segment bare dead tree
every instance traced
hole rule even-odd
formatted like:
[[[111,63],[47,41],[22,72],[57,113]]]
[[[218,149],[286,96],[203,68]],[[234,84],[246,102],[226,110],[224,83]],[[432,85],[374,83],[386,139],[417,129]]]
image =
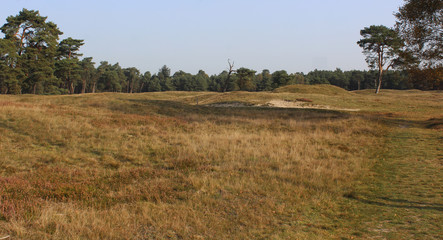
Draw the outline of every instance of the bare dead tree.
[[[230,81],[231,75],[234,71],[235,73],[234,66],[234,61],[231,65],[230,59],[228,59],[228,63],[229,67],[228,75],[225,82],[223,90],[223,92],[226,92]]]

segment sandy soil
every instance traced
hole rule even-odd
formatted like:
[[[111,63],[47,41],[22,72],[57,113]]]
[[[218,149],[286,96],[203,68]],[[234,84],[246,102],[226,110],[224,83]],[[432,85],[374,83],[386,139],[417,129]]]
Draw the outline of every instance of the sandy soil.
[[[300,101],[296,101],[278,100],[272,100],[263,106],[267,106],[281,108],[301,108],[320,109],[334,110],[349,111],[359,111],[359,109],[347,109],[335,108],[330,106],[324,105],[319,105]]]
[[[293,108],[316,109],[334,110],[347,111],[360,111],[360,109],[351,109],[335,108],[330,106],[324,105],[319,105],[307,102],[299,101],[277,100],[272,100],[264,104],[258,105],[250,105],[246,103],[238,102],[232,102],[216,103],[210,104],[207,106],[216,107],[264,107],[285,108]]]

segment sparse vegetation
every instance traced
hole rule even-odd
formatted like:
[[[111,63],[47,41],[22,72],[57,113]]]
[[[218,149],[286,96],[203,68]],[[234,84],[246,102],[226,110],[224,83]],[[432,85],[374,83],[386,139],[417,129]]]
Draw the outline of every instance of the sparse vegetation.
[[[364,213],[378,214],[376,205],[354,200],[371,197],[386,192],[387,188],[372,188],[373,184],[384,184],[399,173],[396,168],[383,169],[384,164],[401,164],[409,175],[422,179],[405,161],[420,155],[423,169],[441,167],[438,148],[430,155],[421,155],[427,149],[425,137],[417,152],[411,151],[405,160],[401,149],[409,145],[392,142],[398,128],[407,135],[411,126],[416,133],[433,135],[434,142],[441,137],[441,131],[435,127],[441,122],[442,92],[386,91],[377,96],[364,91],[335,94],[306,91],[302,93],[236,92],[231,93],[177,92],[134,94],[87,94],[71,96],[0,95],[0,233],[18,239],[250,239],[262,238],[281,239],[367,238],[372,236],[419,236],[423,239],[437,237],[441,233],[430,221],[441,222],[441,193],[427,187],[422,189],[427,199],[410,199],[419,202],[424,201],[438,208],[415,211],[425,223],[419,225],[408,223],[411,229],[398,235],[383,232],[385,227],[376,227],[379,222],[387,221],[381,214],[369,220]],[[274,99],[287,100],[308,99],[314,104],[327,105],[334,109],[359,108],[360,112],[314,109],[293,109],[262,107],[251,107],[266,103]],[[388,231],[399,231],[409,212],[404,210],[396,228],[386,227]],[[425,177],[432,184],[441,184],[441,171],[433,171],[433,178]],[[211,106],[212,103],[245,103],[241,106],[221,108]],[[398,199],[408,199],[408,195],[399,195]],[[410,186],[407,191],[413,191],[414,186]],[[354,222],[363,224],[355,227]]]

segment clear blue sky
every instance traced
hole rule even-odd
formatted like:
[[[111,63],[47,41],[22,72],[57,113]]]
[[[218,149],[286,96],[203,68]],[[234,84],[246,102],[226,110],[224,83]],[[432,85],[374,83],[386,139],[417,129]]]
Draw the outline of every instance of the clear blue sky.
[[[372,25],[384,25],[392,27],[396,21],[393,15],[404,0],[206,0],[77,0],[73,1],[55,0],[1,0],[0,17],[1,25],[5,24],[7,16],[16,15],[23,8],[38,10],[42,16],[48,16],[48,20],[56,23],[64,34],[61,39],[69,37],[86,40],[81,50],[85,57],[92,56],[95,62],[106,61],[113,63],[119,62],[122,67],[136,67],[142,71],[157,72],[160,67],[166,64],[173,72],[181,70],[195,74],[200,68],[210,74],[217,74],[226,69],[228,58],[235,61],[235,68],[245,67],[260,71],[265,68],[274,71],[283,69],[289,72],[308,72],[315,69],[332,70],[339,67],[343,70],[368,69],[361,51],[356,43],[360,38],[359,32],[362,28]]]

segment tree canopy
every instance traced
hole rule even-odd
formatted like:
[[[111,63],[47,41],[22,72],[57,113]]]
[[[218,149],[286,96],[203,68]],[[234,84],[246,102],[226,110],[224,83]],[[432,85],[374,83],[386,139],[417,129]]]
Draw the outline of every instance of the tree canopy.
[[[376,91],[377,94],[380,91],[383,73],[385,71],[393,67],[398,63],[400,51],[403,46],[403,40],[399,37],[397,32],[394,30],[382,25],[377,26],[373,25],[362,29],[360,33],[363,38],[356,43],[363,48],[363,52],[366,56],[366,61],[370,68],[377,68],[379,72],[379,76]]]
[[[404,51],[412,54],[414,60],[419,61],[406,61],[405,64],[409,70],[410,76],[410,81],[414,87],[422,89],[443,89],[443,0],[405,0],[405,4],[399,8],[399,11],[395,15],[397,19],[396,28],[400,35],[406,43]]]
[[[397,20],[396,27],[401,36],[406,41],[406,46],[410,52],[413,52],[416,57],[420,60],[423,67],[433,67],[442,65],[443,55],[443,0],[406,0],[405,5],[399,8],[399,12],[395,14]]]

